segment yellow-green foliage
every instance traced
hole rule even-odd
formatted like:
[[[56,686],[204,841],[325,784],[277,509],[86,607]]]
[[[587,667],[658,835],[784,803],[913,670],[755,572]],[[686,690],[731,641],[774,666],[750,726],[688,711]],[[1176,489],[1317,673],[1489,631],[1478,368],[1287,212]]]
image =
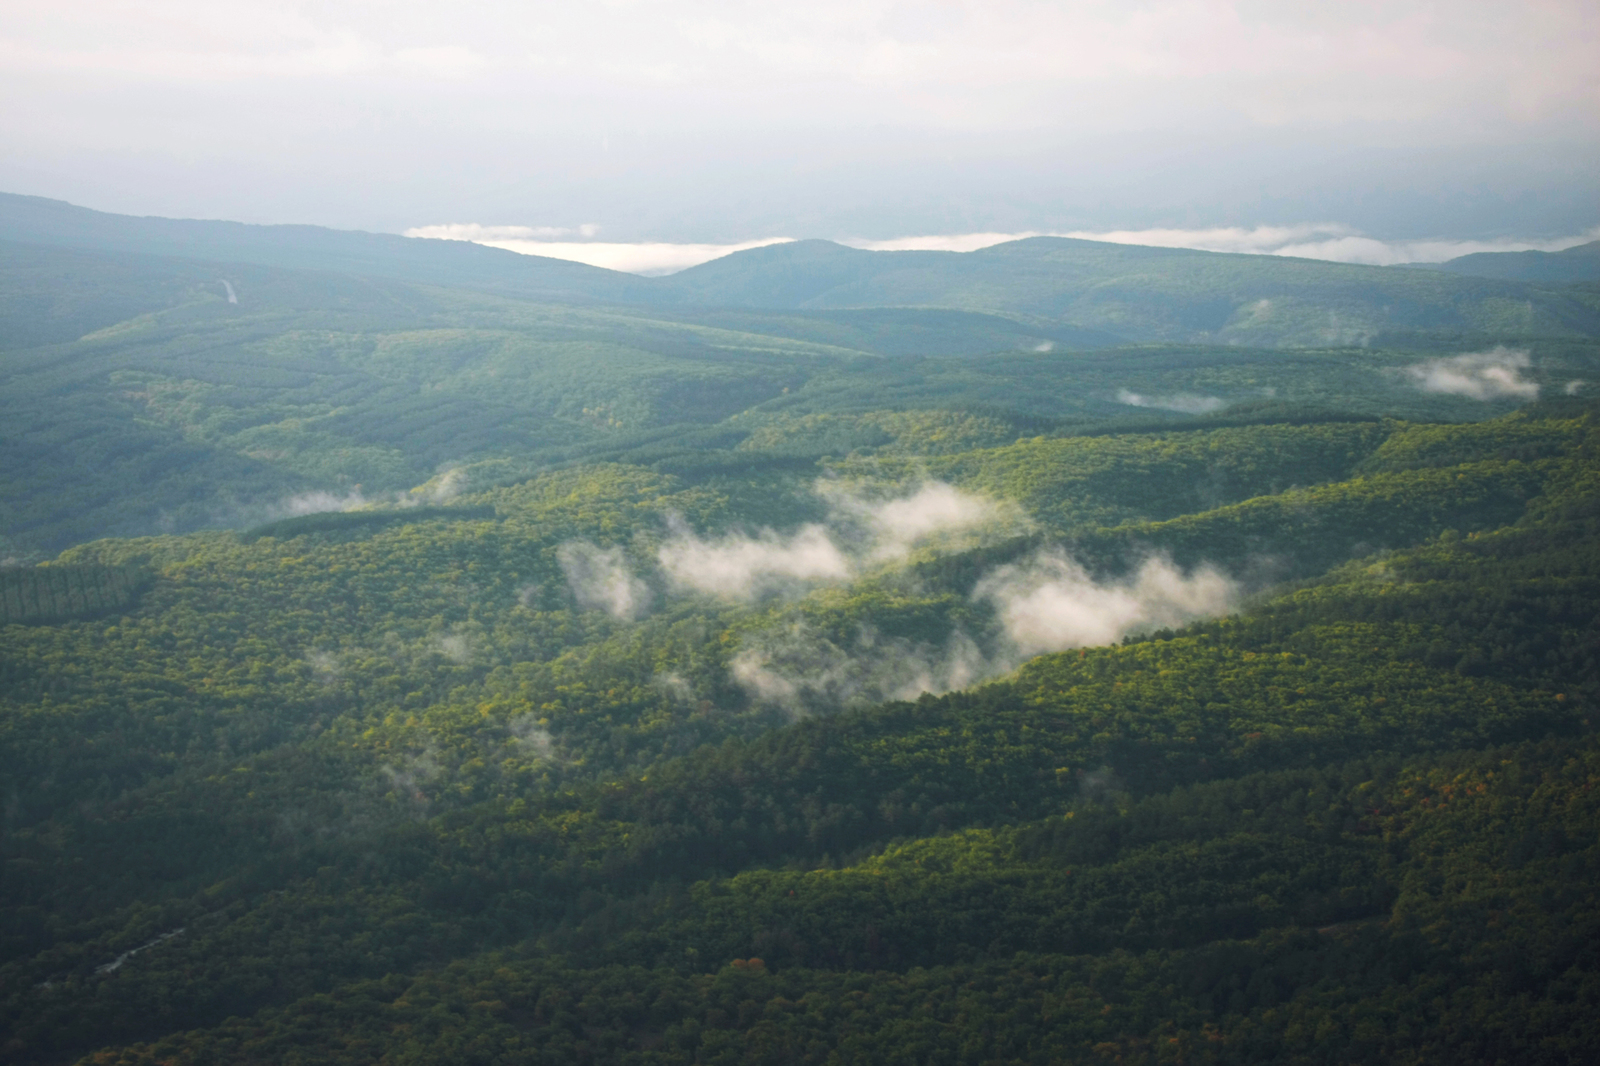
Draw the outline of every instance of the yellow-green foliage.
[[[1489,422],[1463,426],[1418,425],[1408,424],[1397,427],[1361,465],[1361,472],[1400,470],[1422,467],[1440,467],[1498,459],[1531,461],[1569,453],[1588,432],[1584,419],[1537,418],[1515,413]]]
[[[1381,443],[1392,428],[1380,423],[1257,427],[1171,434],[1022,440],[1010,446],[928,461],[927,472],[969,488],[1016,501],[1053,532],[1062,533],[1094,525],[1113,525],[1129,519],[1162,519],[1314,483],[1340,480]]]
[[[1352,764],[1317,773],[1262,775],[1148,800],[1120,813],[1088,808],[1072,818],[914,843],[847,870],[748,874],[657,901],[637,917],[597,916],[570,956],[502,951],[343,988],[206,1029],[95,1055],[91,1063],[139,1064],[278,1059],[315,1046],[323,1062],[471,1059],[488,1063],[577,1061],[831,1063],[844,1051],[867,1061],[1207,1061],[1580,1062],[1598,1034],[1587,1004],[1600,979],[1582,949],[1598,929],[1586,882],[1596,869],[1600,756],[1592,740],[1397,764]],[[1507,975],[1517,975],[1516,1009],[1505,1010]]]
[[[996,417],[957,411],[879,411],[860,414],[823,414],[756,416],[741,416],[740,423],[756,426],[738,446],[738,450],[779,452],[824,447],[836,441],[845,446],[837,452],[842,456],[852,449],[847,445],[866,446],[881,455],[918,456],[943,455],[1007,443],[1017,438],[1016,429]]]
[[[922,1054],[1049,1061],[1176,1047],[1279,1061],[1353,1047],[1384,1061],[1434,1041],[1463,1061],[1510,1059],[1529,1046],[1565,1047],[1595,976],[1559,930],[1593,930],[1593,715],[1600,570],[1587,420],[1546,423],[1539,454],[1503,454],[1491,427],[1322,426],[1036,441],[927,460],[928,468],[999,498],[1052,507],[1083,550],[1156,544],[1205,558],[1318,544],[1334,563],[1379,533],[1392,549],[1259,599],[1235,617],[1033,660],[1009,677],[969,690],[794,721],[751,702],[729,671],[745,641],[805,630],[845,643],[870,627],[890,654],[938,643],[953,622],[983,640],[991,619],[962,571],[884,562],[862,579],[791,599],[732,604],[655,589],[654,612],[635,621],[577,609],[558,554],[573,539],[611,548],[647,577],[669,513],[713,534],[744,520],[762,492],[734,478],[700,483],[622,462],[574,467],[370,524],[248,540],[231,533],[101,541],[68,551],[60,567],[142,567],[153,579],[140,600],[114,616],[0,629],[0,773],[5,775],[3,1018],[23,1061],[282,1059],[295,1038],[335,1063],[345,1058],[716,1061],[718,1056]],[[1097,530],[1084,514],[1160,515],[1166,463],[1191,480],[1211,463],[1240,499],[1203,512]],[[1493,979],[1526,944],[1521,994],[1538,1009],[1511,1011]],[[1417,456],[1351,476],[1387,439],[1441,439],[1394,455]],[[1290,469],[1331,471],[1323,483],[1283,489]],[[843,465],[892,483],[914,467]]]
[[[56,565],[45,567],[0,569],[0,624],[58,622],[77,617],[98,615],[125,608],[133,602],[146,578],[136,567],[124,567]]]

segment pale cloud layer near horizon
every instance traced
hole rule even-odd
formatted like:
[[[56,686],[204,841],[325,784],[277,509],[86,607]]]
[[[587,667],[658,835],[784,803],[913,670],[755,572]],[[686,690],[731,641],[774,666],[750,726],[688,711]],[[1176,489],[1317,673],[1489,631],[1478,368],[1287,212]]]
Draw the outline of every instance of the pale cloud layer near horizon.
[[[1053,236],[1112,243],[1252,254],[1266,254],[1375,265],[1440,262],[1473,253],[1533,250],[1552,252],[1600,239],[1600,226],[1583,233],[1555,239],[1498,238],[1490,240],[1437,239],[1385,241],[1351,232],[1349,227],[1331,224],[1286,227],[1130,230],[929,235],[882,240],[842,239],[837,243],[873,251],[915,250],[969,252],[1031,237]],[[404,235],[418,238],[464,240],[526,254],[569,260],[642,275],[665,275],[739,251],[787,242],[795,238],[774,238],[725,244],[564,240],[559,238],[597,235],[599,227],[592,224],[569,230],[541,227],[447,224],[409,228]]]
[[[568,231],[594,224],[611,244],[733,244],[798,235],[893,240],[912,234],[1239,230],[1339,221],[1305,238],[1338,258],[1385,255],[1366,241],[1564,238],[1600,223],[1594,174],[1600,137],[1600,6],[1590,1],[1367,0],[1335,5],[1204,0],[902,3],[880,0],[782,5],[614,0],[582,5],[346,0],[320,3],[85,0],[46,5],[0,1],[0,128],[10,149],[0,161],[0,188],[72,200],[105,210],[398,230],[450,219]]]

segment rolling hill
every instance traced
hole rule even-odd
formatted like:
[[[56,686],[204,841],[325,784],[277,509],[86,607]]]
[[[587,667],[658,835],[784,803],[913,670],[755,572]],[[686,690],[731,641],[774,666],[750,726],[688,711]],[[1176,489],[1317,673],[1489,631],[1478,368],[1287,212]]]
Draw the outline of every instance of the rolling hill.
[[[678,1066],[711,1063],[1582,1063],[1599,1036],[1600,633],[1600,350],[1588,288],[1039,238],[971,253],[868,253],[814,240],[745,252],[652,280],[464,245],[294,227],[122,218],[14,196],[0,204],[0,1063],[17,1066],[426,1063]]]
[[[88,252],[171,257],[217,264],[239,264],[341,273],[571,301],[624,302],[648,298],[653,286],[640,278],[563,260],[525,256],[466,242],[425,240],[304,225],[262,226],[220,221],[136,217],[96,211],[41,197],[0,194],[0,240]]]
[[[1037,237],[964,253],[928,252],[866,252],[815,240],[742,251],[662,279],[687,302],[772,308],[836,308],[898,306],[958,308],[1102,330],[1135,342],[1210,342],[1282,347],[1382,344],[1420,335],[1516,332],[1533,335],[1592,336],[1600,326],[1600,314],[1580,300],[1514,283],[1272,256],[1228,254]]]
[[[1543,285],[1556,285],[1600,281],[1600,240],[1555,252],[1531,251],[1470,254],[1438,264],[1431,264],[1426,268],[1456,274],[1533,283]]]
[[[668,1063],[949,1057],[956,1062],[1085,1060],[1189,1047],[1217,1062],[1403,1056],[1426,1062],[1577,1062],[1593,1032],[1597,759],[1595,410],[1561,401],[1475,424],[1326,423],[1047,439],[937,453],[948,423],[902,427],[905,463],[825,462],[823,487],[747,473],[708,483],[621,463],[577,465],[421,507],[267,529],[96,541],[28,572],[65,579],[6,585],[0,641],[0,784],[12,798],[1,843],[0,1006],[7,1062],[416,1061]],[[1129,597],[1167,596],[1148,581],[1205,585],[1207,564],[1245,580],[1250,559],[1293,557],[1292,569],[1233,597],[1043,648],[1014,645],[1029,586]],[[723,564],[796,549],[801,522],[823,523],[858,565],[746,597],[674,579],[673,551],[722,552]],[[951,499],[986,501],[968,536],[872,534],[915,499]],[[1153,580],[1147,551],[1163,548],[1198,563]],[[1066,551],[1098,562],[1081,578],[1059,561]],[[820,501],[797,517],[788,497]]]
[[[0,241],[88,252],[166,256],[190,260],[336,272],[549,301],[645,306],[827,311],[894,308],[931,308],[1003,316],[1038,331],[1066,331],[1077,346],[1127,342],[1227,343],[1274,347],[1382,344],[1422,336],[1507,334],[1576,337],[1600,333],[1600,310],[1578,298],[1514,281],[1276,257],[1227,254],[1039,237],[967,253],[864,251],[811,239],[739,252],[664,278],[647,278],[455,241],[422,240],[303,226],[252,226],[226,222],[141,218],[103,213],[36,197],[0,195]],[[1581,254],[1560,253],[1563,262],[1586,262]]]

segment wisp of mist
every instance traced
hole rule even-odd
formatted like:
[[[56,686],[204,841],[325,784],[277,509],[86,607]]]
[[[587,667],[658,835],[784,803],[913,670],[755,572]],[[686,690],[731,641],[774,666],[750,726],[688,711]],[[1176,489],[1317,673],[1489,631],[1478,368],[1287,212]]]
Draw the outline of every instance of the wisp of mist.
[[[1036,654],[1116,642],[1131,633],[1181,624],[1230,612],[1238,601],[1239,583],[1211,566],[1184,573],[1166,558],[1151,557],[1121,579],[1097,579],[1061,549],[1051,548],[986,572],[973,588],[970,601],[993,612],[993,631],[975,635],[956,630],[940,645],[890,637],[865,626],[844,642],[802,622],[784,622],[747,636],[728,664],[731,678],[755,701],[797,714],[953,690],[1008,673]],[[1031,524],[1014,504],[989,500],[930,479],[908,494],[878,499],[826,481],[815,487],[831,508],[827,522],[809,523],[785,535],[769,528],[702,538],[675,516],[655,556],[661,582],[672,595],[708,595],[728,602],[750,604],[766,597],[795,597],[814,587],[842,585],[929,544],[971,546],[1028,530]],[[647,612],[652,596],[648,582],[633,573],[621,548],[604,549],[580,540],[563,545],[558,556],[577,605],[606,612],[623,622]]]

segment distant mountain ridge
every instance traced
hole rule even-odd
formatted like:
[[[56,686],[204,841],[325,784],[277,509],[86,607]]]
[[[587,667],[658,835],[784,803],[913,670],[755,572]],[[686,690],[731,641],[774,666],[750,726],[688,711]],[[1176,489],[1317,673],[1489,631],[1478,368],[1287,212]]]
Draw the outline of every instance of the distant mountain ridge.
[[[659,280],[688,304],[815,310],[899,306],[955,308],[1031,321],[1068,323],[1144,343],[1227,343],[1267,347],[1362,346],[1399,334],[1515,332],[1550,335],[1594,335],[1600,328],[1600,314],[1577,300],[1515,282],[1304,259],[1116,244],[1054,237],[1033,237],[966,253],[928,251],[866,252],[823,241],[801,241],[738,252]]]
[[[1600,280],[1600,241],[1594,241],[1557,252],[1530,251],[1474,253],[1437,264],[1414,264],[1417,266],[1462,275],[1528,282],[1566,284]]]
[[[1115,343],[1206,343],[1295,348],[1401,343],[1418,334],[1578,337],[1600,335],[1600,309],[1571,295],[1512,279],[1478,277],[1463,269],[1403,270],[1284,257],[1207,252],[1044,237],[1009,242],[970,253],[930,251],[865,251],[822,240],[806,240],[741,251],[666,277],[646,278],[568,261],[520,254],[460,241],[431,240],[304,226],[269,226],[114,215],[39,197],[0,194],[0,240],[85,253],[159,255],[194,262],[233,263],[329,272],[479,291],[549,302],[662,308],[826,312],[895,308],[965,312],[1003,317],[1049,333],[1068,326],[1086,347]],[[1562,264],[1600,259],[1576,249],[1555,256]]]
[[[430,240],[306,225],[254,225],[234,222],[130,216],[101,212],[42,197],[0,194],[0,240],[85,251],[169,256],[204,261],[338,272],[560,301],[650,302],[650,280],[565,260],[525,255],[462,241]]]

